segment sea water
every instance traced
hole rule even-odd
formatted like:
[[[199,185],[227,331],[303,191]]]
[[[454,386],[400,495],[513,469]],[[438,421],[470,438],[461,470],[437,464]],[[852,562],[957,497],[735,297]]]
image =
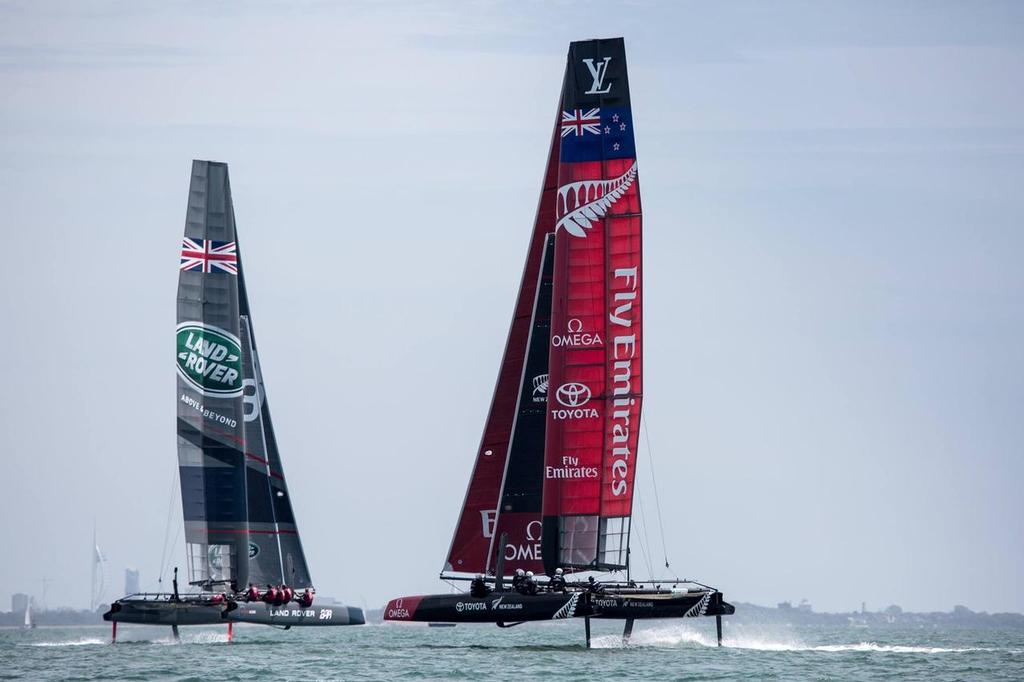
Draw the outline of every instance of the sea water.
[[[263,626],[235,626],[233,642],[228,643],[226,627],[183,627],[177,642],[167,628],[120,625],[117,645],[110,645],[109,627],[40,628],[35,630],[0,629],[0,679],[57,680],[360,680],[369,679],[430,680],[434,679],[543,680],[645,679],[654,680],[822,680],[1024,680],[1024,630],[911,628],[895,626],[865,628],[754,626],[726,623],[723,647],[716,647],[713,619],[638,622],[629,645],[623,647],[620,622],[594,622],[592,649],[585,649],[583,621],[529,624],[503,630],[491,625],[461,625],[451,628],[431,628],[421,624],[395,624],[279,630]]]

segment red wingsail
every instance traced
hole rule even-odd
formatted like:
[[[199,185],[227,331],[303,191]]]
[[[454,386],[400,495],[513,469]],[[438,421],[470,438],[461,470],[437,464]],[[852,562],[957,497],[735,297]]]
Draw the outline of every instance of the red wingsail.
[[[634,139],[623,40],[615,39],[572,43],[544,183],[507,345],[473,473],[445,567],[447,573],[493,572],[498,538],[507,533],[509,542],[501,548],[507,573],[518,568],[551,573],[555,567],[613,569],[626,566],[642,391],[641,350],[641,215]]]
[[[562,136],[558,181],[549,374],[550,384],[544,470],[543,551],[547,573],[559,566],[579,569],[614,570],[626,567],[642,390],[641,275],[641,213],[624,48],[621,39],[572,43],[563,95]]]

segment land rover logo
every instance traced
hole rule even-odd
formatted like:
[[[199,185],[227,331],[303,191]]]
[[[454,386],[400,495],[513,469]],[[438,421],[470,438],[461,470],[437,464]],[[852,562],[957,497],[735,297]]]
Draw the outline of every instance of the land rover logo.
[[[242,395],[241,352],[239,341],[234,335],[222,329],[199,322],[186,322],[178,325],[176,335],[177,346],[176,355],[178,374],[191,386],[206,396],[235,397]]]
[[[591,390],[585,385],[580,383],[572,382],[561,385],[556,392],[556,398],[559,403],[566,407],[578,407],[587,404],[591,397]]]
[[[248,555],[249,559],[253,559],[257,557],[260,552],[259,546],[253,542],[248,542]]]

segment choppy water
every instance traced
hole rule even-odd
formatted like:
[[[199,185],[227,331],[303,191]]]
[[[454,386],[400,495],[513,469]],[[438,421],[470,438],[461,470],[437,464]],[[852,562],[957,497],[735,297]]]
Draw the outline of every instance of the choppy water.
[[[363,679],[400,679],[581,680],[618,678],[667,680],[800,679],[881,680],[1024,680],[1024,630],[948,630],[895,628],[757,628],[727,623],[724,648],[715,647],[713,619],[697,621],[654,621],[637,624],[630,646],[623,648],[618,623],[594,623],[594,650],[585,650],[582,621],[525,625],[503,631],[491,625],[438,628],[404,624],[279,630],[256,626],[236,626],[234,643],[226,642],[226,628],[182,628],[182,641],[174,642],[167,628],[122,626],[118,644],[110,647],[107,627],[43,628],[34,631],[0,630],[0,679],[63,680],[132,679],[136,680]]]

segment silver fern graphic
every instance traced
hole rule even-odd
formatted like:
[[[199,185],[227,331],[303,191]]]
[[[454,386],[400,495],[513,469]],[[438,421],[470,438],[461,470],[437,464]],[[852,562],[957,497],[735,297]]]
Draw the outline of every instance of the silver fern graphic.
[[[699,617],[704,615],[711,598],[712,594],[709,590],[698,602],[685,613],[684,617]]]
[[[586,180],[573,182],[558,188],[558,203],[557,210],[559,218],[556,224],[556,231],[562,227],[570,234],[576,237],[586,237],[585,229],[590,229],[592,222],[603,217],[611,206],[629,189],[637,176],[637,165],[635,160],[633,164],[624,174],[616,178],[604,180]]]
[[[562,619],[574,616],[579,598],[579,593],[573,593],[570,598],[552,617],[552,619]]]

